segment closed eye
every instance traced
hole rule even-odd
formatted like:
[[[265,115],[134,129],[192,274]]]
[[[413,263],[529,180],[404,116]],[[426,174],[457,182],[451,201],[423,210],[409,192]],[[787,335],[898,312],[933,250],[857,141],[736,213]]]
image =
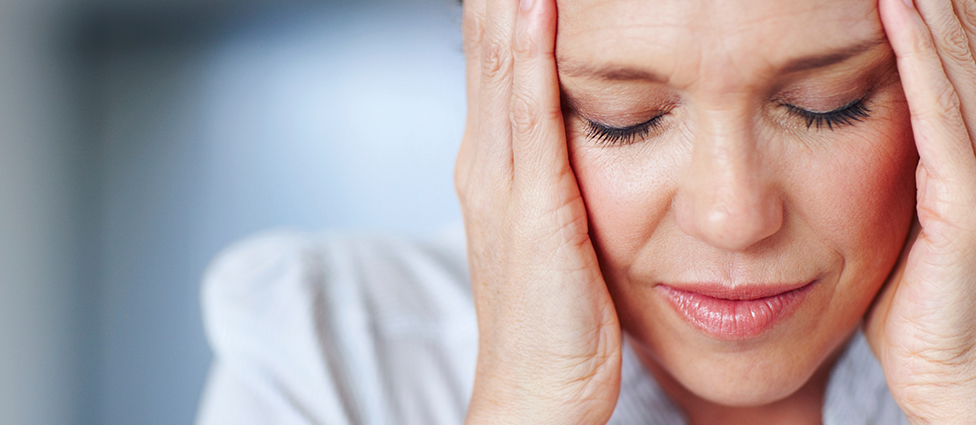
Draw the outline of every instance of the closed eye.
[[[651,131],[657,128],[661,125],[661,121],[668,113],[663,113],[641,123],[624,127],[613,127],[587,119],[587,136],[591,139],[596,141],[600,144],[607,145],[625,145],[634,143],[645,139],[650,135]]]
[[[818,131],[826,127],[831,130],[841,126],[850,125],[863,120],[869,117],[871,111],[867,106],[864,98],[860,98],[840,108],[831,111],[823,112],[810,111],[790,104],[784,104],[789,113],[804,120],[808,129],[815,127]]]

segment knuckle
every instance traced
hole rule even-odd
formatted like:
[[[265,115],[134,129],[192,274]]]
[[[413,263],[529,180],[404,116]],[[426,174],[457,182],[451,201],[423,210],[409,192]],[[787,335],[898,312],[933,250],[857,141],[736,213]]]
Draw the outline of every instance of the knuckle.
[[[943,119],[951,119],[949,120],[961,119],[961,100],[957,92],[950,84],[945,84],[937,93],[937,103],[938,109],[936,110],[937,116]]]
[[[940,45],[941,49],[948,59],[959,64],[973,64],[973,57],[970,49],[968,37],[960,26],[952,24],[951,28],[941,39]]]
[[[917,30],[915,31],[910,31],[908,37],[908,46],[909,50],[907,54],[914,57],[923,57],[922,53],[932,52],[936,50],[935,42],[930,33]]]
[[[964,0],[959,2],[961,10],[957,11],[963,26],[970,32],[976,32],[976,1],[968,0]]]
[[[510,119],[513,131],[516,135],[527,136],[532,134],[540,121],[539,110],[540,109],[531,97],[525,93],[516,91],[512,94],[510,110]]]
[[[485,32],[484,19],[483,14],[472,12],[465,16],[462,22],[462,34],[464,42],[464,49],[467,55],[477,54],[479,48],[483,41]]]
[[[533,38],[526,35],[524,31],[514,38],[513,49],[516,57],[528,59],[537,56],[541,50],[541,49],[537,43]]]
[[[932,102],[928,108],[922,108],[911,111],[914,118],[922,122],[940,123],[940,125],[950,124],[957,121],[961,121],[961,101],[959,96],[951,84],[947,82],[934,90]]]
[[[462,206],[467,204],[468,201],[467,190],[468,173],[466,171],[456,168],[454,174],[454,188],[459,202]]]
[[[481,46],[483,78],[487,81],[494,81],[503,80],[509,77],[512,72],[512,59],[510,51],[500,42],[496,40],[486,40]]]

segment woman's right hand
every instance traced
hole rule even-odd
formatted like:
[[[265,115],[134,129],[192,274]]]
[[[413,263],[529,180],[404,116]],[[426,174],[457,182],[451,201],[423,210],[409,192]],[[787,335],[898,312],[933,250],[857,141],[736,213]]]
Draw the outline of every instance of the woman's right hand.
[[[455,170],[455,182],[464,215],[468,246],[468,258],[479,329],[479,347],[475,381],[466,423],[545,424],[603,424],[608,420],[616,404],[620,384],[621,334],[618,319],[589,237],[585,205],[569,161],[554,54],[556,17],[554,0],[494,0],[465,0],[463,25],[467,63],[467,123]]]

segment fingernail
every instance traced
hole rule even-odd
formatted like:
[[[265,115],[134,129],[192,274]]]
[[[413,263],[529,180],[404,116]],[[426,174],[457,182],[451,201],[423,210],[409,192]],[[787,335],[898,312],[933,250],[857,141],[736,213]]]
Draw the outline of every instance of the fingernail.
[[[529,11],[532,7],[534,3],[535,0],[520,0],[520,7],[521,11],[525,12]],[[910,0],[905,0],[908,1],[912,1]]]
[[[908,7],[910,8],[914,8],[914,0],[903,0],[904,4]]]

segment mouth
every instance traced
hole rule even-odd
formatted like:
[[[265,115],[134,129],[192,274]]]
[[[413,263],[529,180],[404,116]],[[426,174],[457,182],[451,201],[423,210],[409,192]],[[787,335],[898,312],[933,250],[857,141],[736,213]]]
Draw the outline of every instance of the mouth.
[[[805,297],[815,285],[816,280],[810,282],[795,284],[760,285],[732,288],[724,285],[707,283],[676,286],[661,284],[656,286],[676,312],[699,330],[716,339],[731,340],[744,340],[757,337],[771,329],[779,322],[791,316],[802,303]]]

